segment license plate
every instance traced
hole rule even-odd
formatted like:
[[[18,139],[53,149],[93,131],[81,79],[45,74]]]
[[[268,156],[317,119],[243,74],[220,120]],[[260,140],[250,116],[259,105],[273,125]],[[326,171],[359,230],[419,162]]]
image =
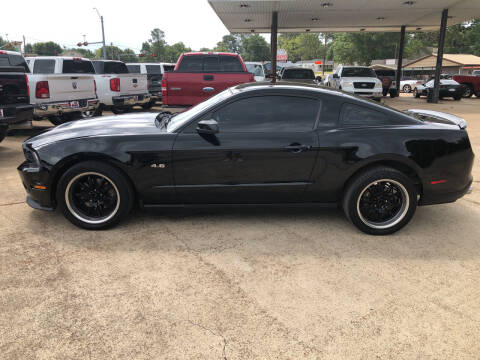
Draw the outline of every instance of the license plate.
[[[79,108],[80,106],[79,102],[77,101],[71,101],[70,104],[71,107],[74,108]]]
[[[452,88],[448,90],[451,92],[454,92],[455,90],[456,89]]]
[[[4,117],[4,110],[2,109],[0,109],[0,117]]]

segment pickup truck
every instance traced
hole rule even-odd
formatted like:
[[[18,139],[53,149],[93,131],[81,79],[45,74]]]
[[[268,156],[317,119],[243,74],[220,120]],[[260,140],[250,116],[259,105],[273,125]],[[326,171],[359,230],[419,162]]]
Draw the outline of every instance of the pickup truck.
[[[0,142],[4,139],[7,133],[9,126],[31,120],[33,117],[33,106],[30,105],[29,94],[28,79],[26,73],[29,69],[24,59],[20,54],[13,52],[0,50]]]
[[[463,97],[466,98],[471,98],[474,93],[476,97],[480,98],[480,74],[478,75],[470,75],[472,76],[464,75],[453,75],[452,78],[454,80],[460,84],[464,86],[464,90]]]
[[[248,72],[246,67],[242,59],[238,54],[218,52],[193,52],[182,54],[176,64],[173,72],[168,72],[164,74],[162,82],[162,100],[164,105],[169,106],[190,106],[195,105],[220,92],[232,86],[243,83],[254,82],[254,74]]]
[[[131,74],[124,62],[112,60],[93,60],[93,65],[95,69],[95,78],[97,86],[97,92],[100,103],[95,115],[99,117],[104,109],[110,109],[113,113],[118,114],[129,112],[134,105],[143,105],[150,102],[150,95],[148,91],[147,75],[137,74]]]
[[[145,109],[150,109],[157,101],[162,99],[162,84],[163,74],[168,71],[173,71],[175,64],[171,63],[126,63],[127,67],[130,73],[137,74],[146,74],[148,83],[148,88],[151,98],[150,102],[144,104],[141,106]]]
[[[368,67],[354,66],[339,66],[330,81],[331,87],[346,91],[355,95],[360,96],[368,97],[379,101],[383,94],[383,86],[381,81],[377,77],[373,69]]]
[[[49,119],[55,126],[65,122],[81,118],[82,114],[94,111],[98,106],[93,66],[90,60],[85,58],[73,57],[39,56],[41,57],[27,57],[26,60],[31,71],[28,77],[30,89],[30,103],[34,105],[34,117],[38,119],[43,118]]]

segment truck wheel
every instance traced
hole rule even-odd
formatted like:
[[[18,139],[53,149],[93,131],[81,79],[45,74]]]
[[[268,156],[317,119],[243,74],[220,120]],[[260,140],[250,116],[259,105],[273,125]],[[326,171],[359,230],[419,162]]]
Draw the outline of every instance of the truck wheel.
[[[116,107],[112,107],[112,112],[115,114],[123,114],[131,111],[132,109],[132,107],[130,106],[118,106]]]
[[[457,101],[461,100],[462,96],[457,96],[459,95],[455,96],[452,98],[456,101]]]
[[[93,115],[97,117],[102,116],[103,111],[104,107],[103,103],[102,105],[101,103],[97,108],[94,113],[95,114]]]
[[[127,178],[117,169],[106,163],[95,161],[86,161],[77,164],[66,171],[60,179],[57,188],[56,198],[60,209],[66,218],[75,225],[90,230],[97,230],[109,228],[116,224],[130,212],[134,199],[134,192]]]
[[[0,126],[0,142],[3,141],[7,134],[8,128],[8,126]]]
[[[148,110],[152,108],[155,105],[156,101],[154,100],[152,100],[147,103],[141,105],[142,108],[146,110]]]
[[[49,117],[48,119],[52,124],[56,126],[59,125],[63,124],[65,122],[59,117],[61,116],[51,116],[53,117]]]
[[[478,98],[480,98],[480,90],[476,92],[475,91],[475,96]]]
[[[368,234],[377,235],[386,235],[396,232],[408,223],[414,215],[417,204],[417,192],[413,183],[409,177],[403,173],[395,169],[387,167],[375,167],[358,175],[351,180],[344,194],[343,203],[343,209],[348,219],[360,230]]]
[[[463,84],[465,88],[464,91],[463,96],[464,98],[468,98],[472,97],[472,96],[474,92],[473,86],[470,84]]]
[[[390,97],[393,98],[397,97],[398,95],[398,91],[394,89],[395,90],[390,90],[389,93]]]
[[[385,96],[387,95],[388,91],[388,89],[383,89],[382,91],[382,95]]]
[[[413,94],[415,98],[420,98],[421,95],[417,89],[416,87],[413,91]]]

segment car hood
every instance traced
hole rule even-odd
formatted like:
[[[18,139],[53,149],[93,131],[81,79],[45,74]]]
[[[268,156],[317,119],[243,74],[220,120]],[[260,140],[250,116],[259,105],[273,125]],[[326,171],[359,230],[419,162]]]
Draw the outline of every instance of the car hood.
[[[316,81],[313,79],[283,79],[279,82],[285,81],[284,82],[298,83],[309,84],[316,84]]]
[[[341,80],[343,81],[362,82],[370,82],[381,83],[381,82],[378,78],[368,77],[342,77]]]
[[[158,113],[135,113],[123,115],[99,117],[86,120],[81,120],[69,122],[52,128],[42,133],[27,140],[27,143],[31,143],[35,148],[40,147],[54,142],[76,138],[103,136],[128,135],[137,134],[158,134],[166,131],[165,129],[161,129],[156,126],[155,119]]]
[[[452,125],[456,125],[462,129],[464,129],[468,126],[464,119],[454,115],[447,113],[429,110],[419,109],[409,109],[404,112],[426,122],[437,123]]]

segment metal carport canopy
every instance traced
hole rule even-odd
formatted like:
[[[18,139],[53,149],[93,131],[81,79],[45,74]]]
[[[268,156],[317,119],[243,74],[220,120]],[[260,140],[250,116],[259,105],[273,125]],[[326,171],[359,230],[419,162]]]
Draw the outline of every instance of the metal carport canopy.
[[[480,0],[418,0],[414,1],[396,0],[253,0],[246,1],[230,0],[208,0],[212,8],[231,33],[270,33],[272,21],[272,12],[278,12],[278,32],[348,32],[361,31],[374,32],[399,31],[401,26],[406,26],[406,31],[426,31],[439,29],[442,10],[449,9],[448,25],[458,24],[475,18],[480,17]]]

